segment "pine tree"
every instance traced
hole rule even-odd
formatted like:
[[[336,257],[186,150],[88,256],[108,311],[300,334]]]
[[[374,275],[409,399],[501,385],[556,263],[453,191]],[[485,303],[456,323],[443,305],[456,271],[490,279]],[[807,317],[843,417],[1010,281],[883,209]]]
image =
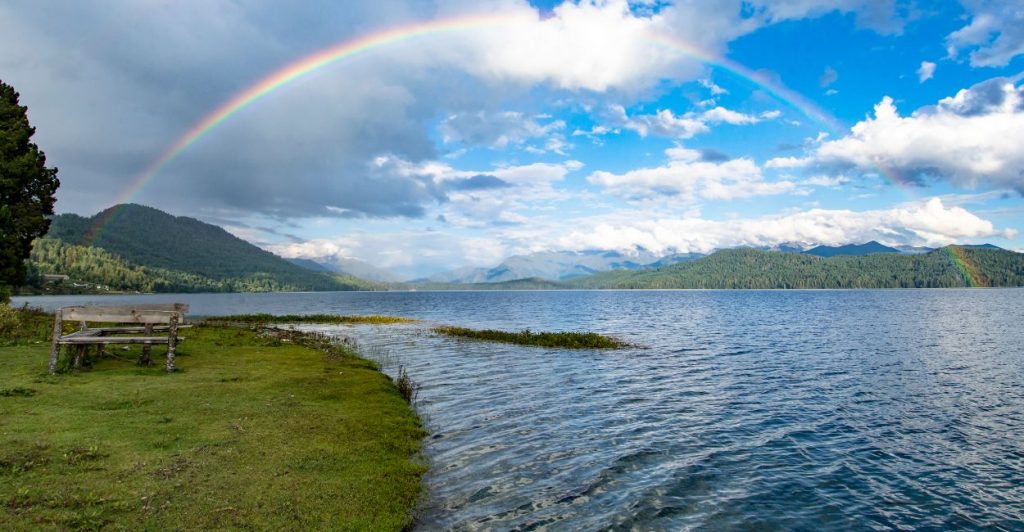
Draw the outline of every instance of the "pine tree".
[[[53,214],[54,195],[59,185],[56,168],[47,168],[45,154],[30,140],[36,130],[29,124],[26,106],[19,105],[19,95],[12,86],[0,81],[0,302],[7,302],[11,289],[22,284],[26,275],[26,260],[30,254],[33,240],[44,235],[48,229],[50,221],[47,216]]]

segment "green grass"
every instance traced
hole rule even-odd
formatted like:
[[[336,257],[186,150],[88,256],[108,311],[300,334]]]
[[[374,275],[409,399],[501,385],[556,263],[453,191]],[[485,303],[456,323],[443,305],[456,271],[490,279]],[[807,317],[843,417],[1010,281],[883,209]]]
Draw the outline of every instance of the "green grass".
[[[167,376],[161,366],[163,350],[154,347],[154,368],[135,366],[139,348],[109,350],[115,357],[105,357],[83,372],[47,376],[48,315],[26,316],[24,328],[0,342],[0,522],[0,530],[53,529],[181,529],[240,528],[269,529],[401,529],[411,524],[411,509],[419,493],[424,466],[417,458],[423,433],[419,421],[388,378],[367,361],[336,345],[327,352],[298,344],[320,345],[324,339],[303,339],[290,332],[200,326],[188,330],[179,349],[178,372]]]
[[[548,347],[580,349],[597,348],[622,348],[630,345],[614,338],[591,332],[532,332],[528,330],[517,332],[512,332],[497,330],[480,330],[450,326],[434,327],[434,332],[448,336],[514,344]]]
[[[276,315],[263,313],[261,314],[246,314],[209,318],[209,322],[264,324],[273,323],[304,323],[327,324],[388,324],[413,322],[417,320],[405,317],[372,315],[343,315],[321,314],[297,315]]]

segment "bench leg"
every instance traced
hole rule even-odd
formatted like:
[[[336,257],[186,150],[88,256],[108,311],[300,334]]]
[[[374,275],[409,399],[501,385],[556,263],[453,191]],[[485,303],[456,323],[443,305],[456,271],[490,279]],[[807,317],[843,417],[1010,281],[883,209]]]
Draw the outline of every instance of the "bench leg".
[[[178,319],[176,315],[170,318],[168,341],[168,347],[166,365],[166,371],[171,374],[175,369],[174,360],[176,352],[177,334]]]
[[[139,364],[145,366],[151,366],[151,344],[144,344],[142,348],[142,354],[139,360]],[[145,336],[152,336],[153,332],[153,324],[145,324]]]
[[[53,332],[53,338],[50,355],[49,365],[48,369],[50,374],[55,374],[56,372],[59,355],[61,347],[59,340],[62,333],[62,313],[60,309],[58,309],[55,314],[55,318]]]
[[[86,350],[86,345],[76,345],[76,353],[74,359],[73,365],[74,369],[81,369],[82,363]]]

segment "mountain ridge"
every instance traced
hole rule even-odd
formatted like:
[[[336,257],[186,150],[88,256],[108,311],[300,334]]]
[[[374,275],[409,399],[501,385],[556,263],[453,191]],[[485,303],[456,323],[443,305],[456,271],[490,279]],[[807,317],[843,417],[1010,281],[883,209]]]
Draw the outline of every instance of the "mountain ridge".
[[[79,281],[121,289],[160,291],[210,291],[347,290],[380,288],[372,283],[350,276],[308,270],[235,236],[218,226],[185,216],[175,216],[151,207],[134,204],[122,204],[104,210],[91,217],[69,214],[55,215],[44,243],[35,245],[29,261],[37,274],[64,274],[75,271]],[[99,264],[89,268],[77,263],[79,257],[90,257]],[[105,254],[89,252],[90,249],[102,250]],[[128,277],[136,280],[127,284]]]

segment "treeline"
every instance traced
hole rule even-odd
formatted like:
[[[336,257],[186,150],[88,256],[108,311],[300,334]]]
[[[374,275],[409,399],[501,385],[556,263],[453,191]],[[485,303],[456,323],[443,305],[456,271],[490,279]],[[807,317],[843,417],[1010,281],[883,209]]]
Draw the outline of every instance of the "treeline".
[[[841,256],[826,258],[800,254],[746,249],[723,250],[701,259],[647,271],[617,271],[601,273],[567,282],[571,287],[582,288],[674,289],[830,289],[853,288],[937,288],[979,286],[1024,286],[1024,254],[998,249],[954,247],[917,255],[881,253],[864,256]]]

